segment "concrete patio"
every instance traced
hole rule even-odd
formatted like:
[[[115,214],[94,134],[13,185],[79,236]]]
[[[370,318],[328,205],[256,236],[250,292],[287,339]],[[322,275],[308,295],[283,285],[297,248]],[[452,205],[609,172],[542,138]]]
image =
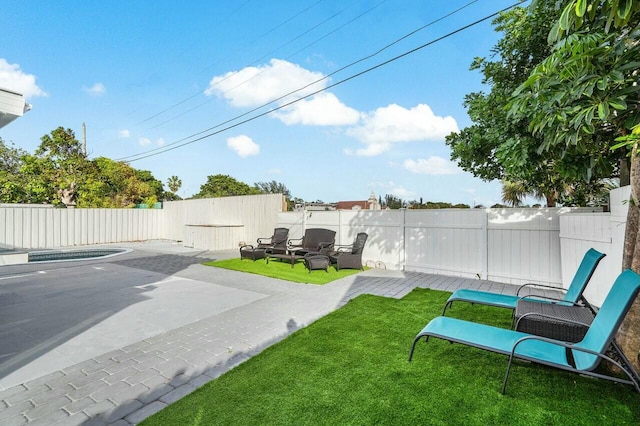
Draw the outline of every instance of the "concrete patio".
[[[476,288],[504,293],[514,293],[516,287],[493,282],[425,274],[373,269],[322,286],[306,285],[203,266],[204,261],[238,256],[237,252],[201,252],[164,241],[153,241],[144,243],[120,244],[116,246],[131,248],[132,252],[105,259],[5,266],[0,269],[0,425],[69,425],[136,424],[295,331],[338,308],[360,294],[366,293],[388,297],[401,298],[417,287],[452,291],[458,288]]]

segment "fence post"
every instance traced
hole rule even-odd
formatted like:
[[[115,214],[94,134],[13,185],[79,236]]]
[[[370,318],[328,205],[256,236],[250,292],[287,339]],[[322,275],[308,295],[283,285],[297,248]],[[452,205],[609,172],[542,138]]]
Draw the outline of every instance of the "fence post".
[[[406,233],[406,216],[407,208],[401,208],[402,216],[400,225],[401,231],[401,236],[402,240],[400,245],[399,262],[399,268],[401,271],[405,271],[406,255],[406,246],[407,242]]]
[[[482,229],[482,264],[481,279],[486,280],[488,279],[488,219],[488,210],[484,208],[483,212]]]

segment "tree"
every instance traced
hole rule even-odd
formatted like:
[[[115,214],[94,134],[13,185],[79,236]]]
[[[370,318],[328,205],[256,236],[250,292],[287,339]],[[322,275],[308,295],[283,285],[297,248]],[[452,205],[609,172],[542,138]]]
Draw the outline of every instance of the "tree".
[[[607,0],[601,1],[571,0],[565,7],[549,35],[549,40],[556,43],[551,54],[533,70],[530,76],[517,90],[509,106],[511,115],[528,119],[532,133],[545,136],[539,150],[562,154],[573,151],[580,151],[621,149],[624,154],[630,155],[630,173],[631,195],[627,219],[622,267],[640,272],[640,236],[638,229],[640,222],[640,157],[637,152],[640,139],[640,87],[637,83],[640,72],[640,0]],[[636,368],[640,368],[640,300],[637,298],[623,323],[619,335],[622,348]],[[595,169],[600,158],[596,158],[586,164],[588,170]],[[614,139],[621,139],[618,144]]]
[[[167,179],[167,185],[172,193],[177,194],[182,185],[182,181],[178,178],[179,177],[174,175]]]
[[[23,157],[28,154],[19,148],[16,148],[12,145],[7,145],[1,137],[0,140],[0,202],[7,203],[17,203],[24,199],[25,195],[25,183],[22,178],[21,170],[23,163]]]
[[[254,187],[263,193],[277,194],[279,193],[284,195],[287,199],[287,200],[291,198],[291,193],[283,183],[275,182],[277,181],[273,180],[269,182],[260,182],[254,183]]]
[[[503,181],[502,186],[502,201],[508,205],[512,207],[518,207],[522,206],[524,198],[528,195],[527,191],[524,185],[519,182],[515,182]]]
[[[535,134],[529,128],[526,117],[509,115],[505,108],[517,87],[528,79],[530,72],[552,52],[546,38],[560,14],[555,0],[539,0],[529,8],[516,8],[502,14],[493,22],[497,31],[503,32],[503,37],[492,50],[498,60],[490,61],[485,58],[476,58],[472,64],[471,70],[479,69],[483,75],[483,82],[491,87],[490,93],[478,92],[467,95],[464,104],[474,124],[457,133],[447,136],[446,141],[452,150],[451,158],[457,161],[460,167],[485,180],[497,179],[518,183],[526,193],[539,194],[546,199],[547,206],[555,206],[558,199],[570,188],[582,181],[587,173],[594,173],[597,179],[611,176],[616,159],[608,150],[597,147],[587,150],[570,152],[563,156],[554,151],[542,151],[538,149],[544,142],[545,134]],[[583,164],[590,164],[591,158],[599,158],[598,167],[584,169]],[[569,169],[574,173],[560,173]]]
[[[398,209],[402,208],[406,206],[406,204],[402,199],[398,197],[393,195],[387,194],[384,198],[384,203],[383,205],[390,209]]]
[[[78,190],[78,207],[118,208],[132,207],[137,204],[148,203],[155,203],[157,199],[157,183],[153,187],[148,182],[159,182],[151,176],[150,172],[137,170],[126,163],[116,161],[103,157],[98,157],[91,162],[91,173],[86,175],[82,185]],[[140,176],[146,177],[147,181],[141,180]]]
[[[260,191],[256,188],[252,187],[245,183],[237,180],[227,175],[218,174],[216,175],[207,176],[207,182],[200,187],[200,192],[193,197],[196,198],[223,197],[229,196],[250,195],[260,194]]]
[[[58,127],[48,135],[44,135],[41,139],[41,143],[33,156],[27,157],[22,171],[30,176],[27,188],[29,202],[41,202],[59,204],[70,206],[75,205],[76,192],[90,163],[85,156],[81,143],[76,139],[73,130]]]

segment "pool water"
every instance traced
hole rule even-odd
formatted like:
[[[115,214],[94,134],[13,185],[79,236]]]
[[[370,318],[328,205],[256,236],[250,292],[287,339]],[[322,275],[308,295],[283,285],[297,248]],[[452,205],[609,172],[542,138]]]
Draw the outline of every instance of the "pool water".
[[[113,256],[131,251],[130,250],[117,248],[107,248],[105,249],[82,249],[60,250],[51,250],[32,252],[28,252],[28,262],[40,262],[57,261],[78,260],[100,258]]]

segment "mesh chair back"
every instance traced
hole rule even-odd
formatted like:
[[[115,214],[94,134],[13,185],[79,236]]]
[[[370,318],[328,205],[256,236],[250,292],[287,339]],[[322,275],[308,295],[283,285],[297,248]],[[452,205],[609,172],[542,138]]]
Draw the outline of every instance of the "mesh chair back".
[[[578,302],[582,295],[598,264],[606,255],[592,248],[586,252],[586,253],[564,297],[564,300],[572,304]]]
[[[604,353],[613,340],[618,329],[636,297],[640,289],[640,276],[628,268],[618,276],[587,332],[583,340],[574,345],[598,353]],[[591,370],[596,367],[600,358],[588,353],[572,350],[576,368],[586,370]]]

